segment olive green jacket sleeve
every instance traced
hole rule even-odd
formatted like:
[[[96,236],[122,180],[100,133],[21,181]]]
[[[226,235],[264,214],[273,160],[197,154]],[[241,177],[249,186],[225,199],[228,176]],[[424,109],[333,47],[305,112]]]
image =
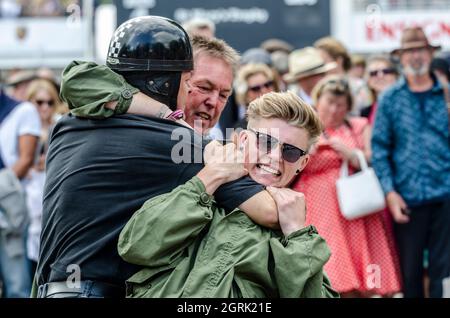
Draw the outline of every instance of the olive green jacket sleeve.
[[[323,271],[323,267],[330,255],[329,249],[314,227],[310,226],[285,237],[256,225],[242,212],[236,211],[228,215],[218,211],[211,197],[205,191],[204,185],[198,177],[194,177],[185,184],[178,187],[171,192],[148,200],[133,216],[121,232],[118,244],[118,253],[125,261],[146,267],[128,280],[128,283],[137,284],[145,297],[172,296],[176,293],[170,287],[186,285],[180,281],[185,281],[188,276],[182,276],[191,270],[197,274],[190,276],[189,284],[196,286],[197,296],[230,295],[229,289],[233,281],[237,282],[245,297],[260,297],[260,288],[267,288],[267,292],[274,290],[279,297],[337,297]],[[208,294],[206,281],[212,274],[221,277],[220,294]],[[152,280],[155,273],[176,268],[178,269],[163,283],[160,276]],[[233,247],[226,259],[220,259],[224,246]],[[196,246],[199,254],[194,251]]]
[[[102,65],[98,65],[92,62],[73,61],[63,71],[60,93],[61,99],[67,103],[72,113],[77,116],[98,119],[102,119],[113,116],[115,114],[122,114],[126,113],[131,103],[134,94],[140,91],[127,83],[121,75],[116,73],[106,66]],[[105,107],[105,102],[118,101],[116,108],[112,110]]]
[[[38,290],[37,279],[36,274],[33,278],[31,291],[30,294],[30,298],[37,298],[38,292]]]
[[[280,239],[273,237],[270,241],[270,246],[274,261],[274,267],[273,272],[279,292],[281,298],[308,298],[339,297],[338,293],[332,289],[329,281],[323,270],[323,268],[330,256],[330,252],[325,240],[321,237],[313,226],[309,226]]]
[[[119,255],[127,262],[143,266],[160,267],[173,264],[181,257],[183,252],[199,235],[206,225],[211,222],[213,214],[211,207],[213,200],[211,196],[207,194],[203,184],[198,177],[194,177],[184,185],[179,186],[169,193],[148,200],[132,217],[121,232],[119,237],[118,248]]]

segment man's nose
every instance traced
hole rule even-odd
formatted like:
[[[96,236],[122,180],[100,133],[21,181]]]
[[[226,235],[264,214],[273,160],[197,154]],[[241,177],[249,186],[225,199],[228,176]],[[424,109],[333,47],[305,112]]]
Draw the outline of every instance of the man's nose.
[[[331,103],[329,108],[330,112],[334,114],[334,112],[335,114],[338,108],[338,105],[334,103]]]
[[[211,91],[211,93],[209,95],[206,103],[208,107],[213,108],[215,108],[217,106],[219,99],[219,92],[214,90],[215,91]]]

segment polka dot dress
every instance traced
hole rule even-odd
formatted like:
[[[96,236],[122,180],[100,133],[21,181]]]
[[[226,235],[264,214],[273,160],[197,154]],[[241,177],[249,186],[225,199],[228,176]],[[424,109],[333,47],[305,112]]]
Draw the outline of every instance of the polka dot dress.
[[[307,208],[307,223],[316,226],[320,235],[327,241],[332,254],[324,269],[329,276],[334,289],[342,293],[351,291],[372,292],[380,295],[391,294],[401,290],[398,268],[398,263],[392,236],[392,232],[388,230],[382,212],[351,221],[346,220],[340,213],[338,204],[335,184],[339,176],[342,159],[331,147],[319,147],[312,156],[308,165],[294,185],[294,190],[305,193]],[[335,129],[326,129],[327,136],[340,138],[343,143],[352,148],[363,148],[362,131],[368,123],[365,118],[351,118],[350,123],[351,128],[347,125],[343,125]]]

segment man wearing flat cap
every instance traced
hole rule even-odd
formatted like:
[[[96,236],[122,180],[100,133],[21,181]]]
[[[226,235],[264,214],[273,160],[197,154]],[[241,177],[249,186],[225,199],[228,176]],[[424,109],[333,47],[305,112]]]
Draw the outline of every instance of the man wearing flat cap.
[[[430,71],[430,66],[434,52],[440,47],[430,44],[422,28],[418,27],[411,27],[404,30],[401,39],[401,47],[391,52],[400,60],[403,71],[403,75],[396,84],[381,97],[375,120],[372,140],[373,166],[379,178],[386,196],[387,203],[395,222],[394,227],[400,258],[400,262],[403,279],[403,291],[405,297],[424,297],[423,279],[424,275],[424,250],[428,250],[428,272],[430,280],[429,293],[430,297],[442,297],[447,291],[450,274],[450,149],[448,107],[444,97],[444,87]]]

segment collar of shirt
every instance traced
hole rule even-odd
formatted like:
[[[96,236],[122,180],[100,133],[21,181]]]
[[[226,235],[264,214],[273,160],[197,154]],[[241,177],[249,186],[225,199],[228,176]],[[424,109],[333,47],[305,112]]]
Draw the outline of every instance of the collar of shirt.
[[[430,90],[423,92],[426,93],[430,92],[434,94],[442,94],[443,90],[443,88],[439,80],[432,74],[433,83],[433,87]],[[412,93],[415,93],[411,91],[410,91],[408,83],[405,76],[401,76],[398,81],[397,84],[397,88],[400,89],[405,89],[405,88]]]

